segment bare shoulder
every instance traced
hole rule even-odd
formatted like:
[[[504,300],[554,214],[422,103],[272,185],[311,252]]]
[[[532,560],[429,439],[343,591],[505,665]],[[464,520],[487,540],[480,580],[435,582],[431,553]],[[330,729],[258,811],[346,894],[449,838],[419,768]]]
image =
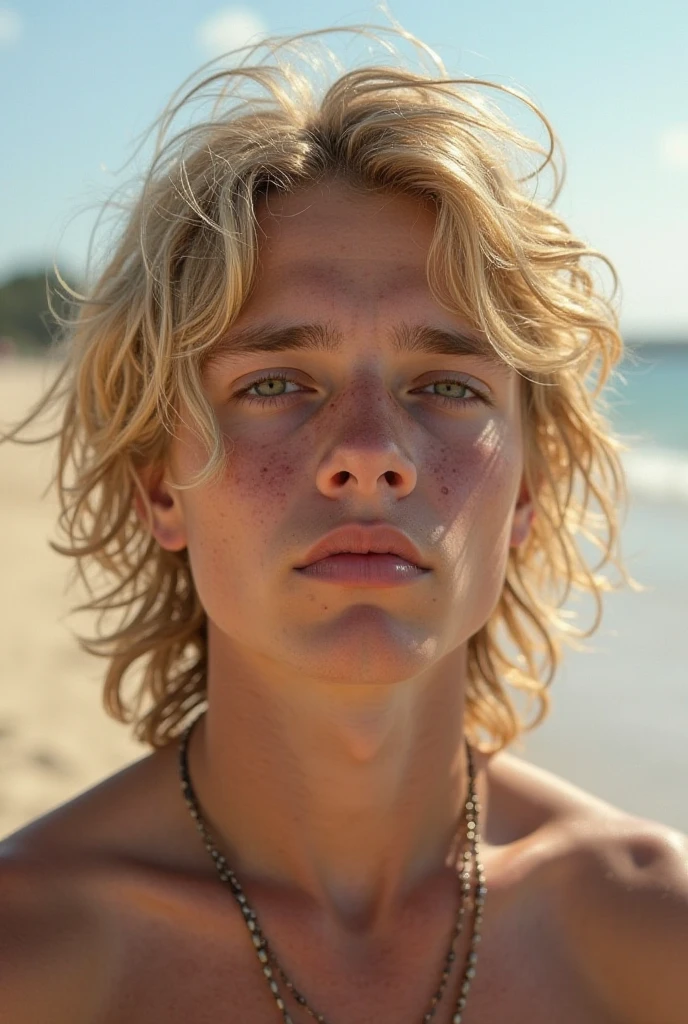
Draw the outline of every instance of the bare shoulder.
[[[676,830],[643,820],[631,819],[607,828],[599,826],[584,833],[575,843],[567,902],[567,928],[590,979],[600,993],[627,1023],[684,1024],[688,1017],[688,837]]]
[[[0,1020],[13,1024],[33,1024],[40,1020],[50,1020],[52,1024],[79,1024],[93,1019],[90,998],[95,988],[84,985],[85,971],[95,970],[102,961],[91,955],[95,949],[88,939],[91,910],[79,897],[79,889],[58,871],[52,872],[50,862],[18,855],[5,842],[0,849],[0,958],[3,980],[0,990]]]
[[[136,808],[120,813],[122,785],[127,776],[141,777],[133,765],[85,791],[0,840],[0,959],[3,981],[0,991],[0,1020],[9,1024],[32,1024],[49,1019],[52,1024],[77,1024],[94,1020],[97,994],[101,992],[108,961],[104,954],[105,912],[103,901],[93,897],[104,890],[103,882],[117,857],[116,844],[107,838],[107,831],[126,835],[126,820],[134,820]]]
[[[549,821],[558,840],[557,873],[552,873],[565,934],[564,938],[584,977],[615,1018],[627,1024],[686,1024],[688,1014],[688,837],[678,830],[627,813],[559,777],[507,754],[497,757],[492,770],[497,792],[528,809],[524,813]]]

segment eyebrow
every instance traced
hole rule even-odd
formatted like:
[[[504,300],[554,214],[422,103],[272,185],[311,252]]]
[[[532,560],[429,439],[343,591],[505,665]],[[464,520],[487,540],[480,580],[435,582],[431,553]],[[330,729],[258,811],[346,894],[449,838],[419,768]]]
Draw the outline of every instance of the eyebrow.
[[[220,361],[249,354],[294,351],[323,352],[333,354],[339,353],[345,345],[345,339],[341,332],[330,324],[323,322],[291,324],[267,323],[249,325],[235,332],[231,332],[210,349],[203,363],[206,370]],[[401,323],[393,326],[391,333],[393,351],[397,354],[429,354],[461,356],[476,356],[496,364],[508,372],[509,368],[487,339],[451,328],[417,324]]]

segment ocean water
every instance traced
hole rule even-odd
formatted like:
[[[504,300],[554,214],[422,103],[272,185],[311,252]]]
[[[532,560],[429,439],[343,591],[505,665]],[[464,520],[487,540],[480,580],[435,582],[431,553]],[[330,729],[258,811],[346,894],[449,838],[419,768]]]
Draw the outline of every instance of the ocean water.
[[[552,709],[546,720],[524,739],[524,749],[513,752],[636,816],[673,826],[688,835],[688,705],[685,636],[688,617],[688,344],[637,347],[631,350],[607,393],[613,425],[631,450],[623,456],[629,484],[629,505],[621,533],[621,557],[634,578],[645,588],[640,594],[625,588],[605,596],[603,621],[584,652],[567,650],[551,689]],[[591,615],[584,615],[580,625],[591,625]]]
[[[607,391],[613,424],[631,450],[624,457],[630,488],[635,495],[649,500],[675,502],[685,505],[688,513],[688,344],[650,344],[629,348],[629,355],[619,367]]]

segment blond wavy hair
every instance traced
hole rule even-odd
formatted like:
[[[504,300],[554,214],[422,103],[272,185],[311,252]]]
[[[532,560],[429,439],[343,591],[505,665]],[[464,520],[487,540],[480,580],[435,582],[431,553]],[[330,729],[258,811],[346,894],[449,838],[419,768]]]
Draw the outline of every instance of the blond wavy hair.
[[[576,237],[552,208],[563,182],[564,164],[554,131],[534,103],[514,89],[469,77],[451,77],[434,52],[400,28],[355,27],[343,30],[379,42],[392,57],[383,64],[344,69],[320,38],[326,31],[268,40],[205,66],[176,93],[158,122],[155,154],[133,197],[118,207],[124,214],[118,236],[104,265],[82,295],[69,289],[77,313],[63,323],[60,372],[38,406],[7,436],[22,441],[25,428],[47,410],[62,412],[56,477],[63,541],[52,546],[71,558],[90,590],[85,608],[100,613],[97,635],[80,641],[88,651],[108,657],[102,701],[109,716],[132,725],[134,738],[155,748],[171,743],[192,710],[206,701],[206,616],[195,591],[187,553],[162,550],[135,510],[135,495],[151,510],[138,476],[142,468],[164,464],[182,402],[209,451],[203,481],[223,468],[223,438],[201,384],[202,362],[236,318],[250,291],[257,264],[256,199],[272,189],[294,192],[335,177],[358,190],[407,194],[433,203],[438,219],[426,271],[434,298],[489,338],[498,354],[522,375],[525,477],[537,515],[526,543],[510,550],[502,593],[490,620],[469,640],[465,733],[480,748],[500,751],[549,712],[549,688],[566,641],[577,646],[600,625],[603,592],[617,586],[598,571],[611,562],[633,586],[620,558],[618,513],[627,498],[620,453],[625,448],[610,430],[602,390],[624,351],[614,302],[618,280],[609,260]],[[517,130],[493,97],[523,102],[545,131],[544,145]],[[596,615],[588,630],[574,626],[563,605],[575,590],[593,598]],[[173,120],[212,99],[211,114],[172,135]],[[539,705],[530,725],[518,714],[509,686]],[[415,45],[422,68],[406,67],[390,38]],[[607,296],[593,272],[606,265],[614,285]],[[581,541],[586,537],[600,554],[590,565]],[[542,197],[544,171],[554,172],[550,198]],[[129,704],[123,685],[130,672],[138,678]],[[480,729],[493,739],[489,748],[480,740]],[[333,67],[339,76],[316,84]]]

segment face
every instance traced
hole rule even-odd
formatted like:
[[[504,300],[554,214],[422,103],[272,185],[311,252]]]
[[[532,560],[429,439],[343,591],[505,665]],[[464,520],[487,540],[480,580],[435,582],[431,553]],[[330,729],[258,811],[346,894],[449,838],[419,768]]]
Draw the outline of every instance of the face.
[[[259,271],[254,290],[231,329],[228,343],[204,369],[205,388],[219,423],[227,453],[226,468],[218,481],[186,490],[151,489],[156,537],[169,550],[187,547],[195,584],[207,614],[210,651],[265,673],[342,682],[391,682],[417,676],[448,656],[458,656],[492,613],[502,590],[509,547],[525,539],[531,514],[523,489],[519,376],[496,357],[477,352],[401,350],[396,340],[420,327],[471,335],[465,323],[438,304],[426,283],[426,261],[434,227],[434,213],[414,198],[355,194],[332,184],[293,195],[269,198],[259,209]],[[354,587],[318,580],[298,572],[307,551],[324,533],[345,522],[382,519],[408,534],[431,569],[404,586]],[[232,351],[231,340],[245,329],[305,324],[323,324],[341,343],[326,350]],[[183,420],[170,456],[169,477],[184,485],[205,464],[206,451]]]

